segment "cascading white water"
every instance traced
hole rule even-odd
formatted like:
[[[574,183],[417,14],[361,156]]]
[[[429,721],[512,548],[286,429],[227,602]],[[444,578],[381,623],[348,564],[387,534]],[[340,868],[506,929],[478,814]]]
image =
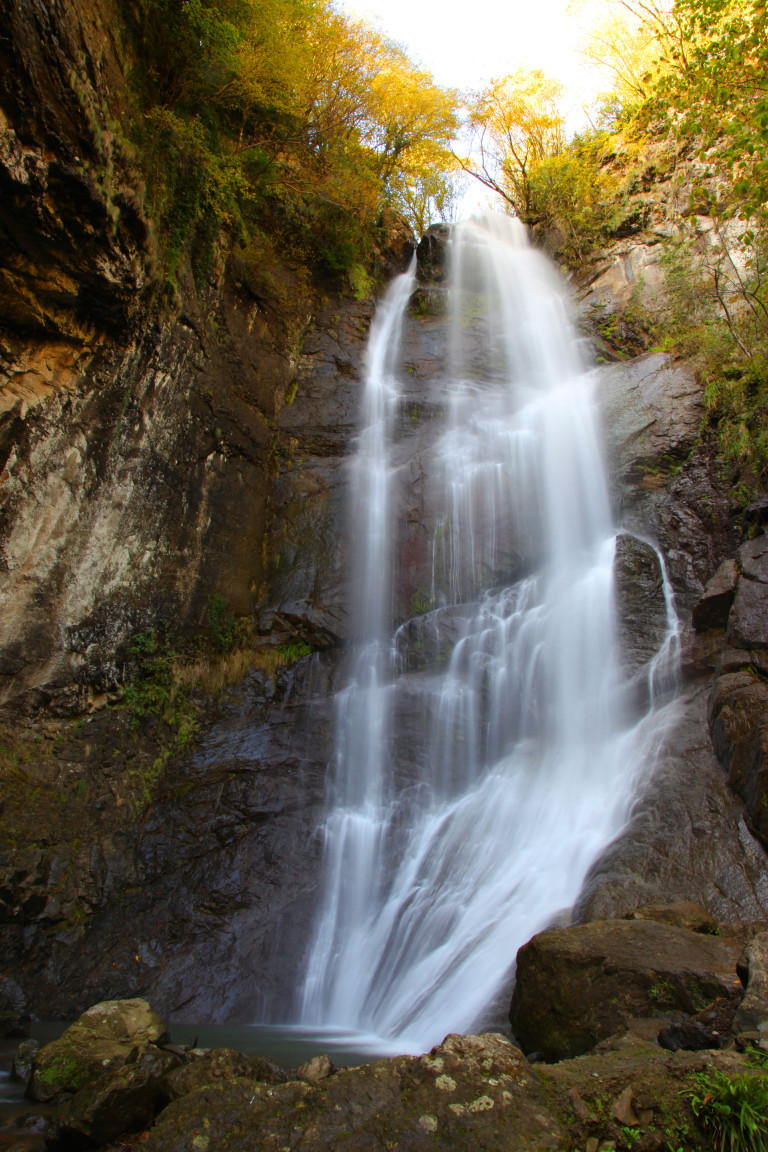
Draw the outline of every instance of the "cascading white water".
[[[301,1018],[304,1025],[362,1030],[403,1051],[422,1051],[449,1032],[470,1030],[504,982],[519,946],[575,901],[590,865],[625,823],[637,784],[651,765],[664,725],[658,709],[637,722],[624,714],[612,595],[614,535],[593,408],[592,375],[583,361],[554,272],[527,244],[521,224],[502,216],[457,226],[451,247],[450,340],[441,397],[448,417],[427,461],[440,508],[433,550],[433,610],[391,634],[391,583],[397,478],[393,452],[399,335],[413,282],[413,270],[396,281],[376,315],[369,343],[363,427],[354,463],[353,489],[359,513],[353,536],[357,554],[357,642],[349,683],[337,698],[337,753],[326,827],[324,890],[302,994]],[[428,737],[417,774],[402,770],[393,751],[401,700],[416,690],[428,721]],[[416,628],[420,653],[452,651],[416,680],[408,670],[408,647]],[[657,683],[674,661],[675,619],[669,600],[669,636],[652,672]],[[512,558],[527,574],[499,588],[497,576]]]

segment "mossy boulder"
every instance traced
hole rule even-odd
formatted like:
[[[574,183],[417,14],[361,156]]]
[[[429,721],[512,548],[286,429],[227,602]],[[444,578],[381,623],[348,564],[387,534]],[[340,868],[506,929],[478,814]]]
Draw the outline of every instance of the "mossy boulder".
[[[253,1080],[271,1084],[285,1083],[288,1079],[287,1073],[274,1062],[257,1055],[240,1053],[233,1049],[223,1048],[208,1050],[193,1050],[187,1054],[185,1063],[168,1075],[164,1087],[170,1100],[177,1099],[210,1085],[216,1085],[224,1081]]]
[[[526,1052],[535,1052],[548,1061],[567,1059],[592,1050],[597,1043],[624,1030],[632,1019],[697,1013],[715,1000],[730,994],[739,983],[736,968],[742,946],[740,939],[718,937],[668,923],[637,919],[601,921],[539,933],[518,952],[516,984],[509,1015],[513,1031]]]
[[[296,1081],[274,1086],[241,1079],[203,1088],[167,1106],[143,1147],[144,1152],[254,1152],[278,1152],[285,1147],[323,1152],[383,1152],[387,1149],[463,1152],[526,1152],[562,1148],[565,1130],[559,1119],[546,1111],[538,1078],[520,1051],[499,1035],[487,1034],[479,1036],[451,1036],[427,1055],[380,1060],[359,1068],[341,1070],[314,1085]]]
[[[180,1062],[180,1057],[173,1052],[152,1046],[134,1050],[137,1057],[93,1080],[60,1106],[46,1132],[47,1143],[63,1145],[68,1148],[81,1148],[105,1145],[123,1135],[145,1130],[151,1125],[156,1115],[167,1102],[166,1077]]]
[[[698,1119],[692,1112],[690,1094],[697,1089],[696,1075],[714,1067],[732,1076],[744,1070],[743,1059],[734,1053],[666,1052],[653,1043],[629,1036],[602,1052],[553,1065],[533,1065],[501,1035],[450,1036],[425,1055],[380,1060],[360,1068],[338,1070],[315,1085],[295,1081],[272,1086],[243,1079],[224,1080],[191,1093],[167,1106],[142,1146],[142,1152],[318,1152],[543,1152],[582,1152],[586,1149],[632,1148],[633,1152],[667,1152],[669,1147],[691,1152],[710,1146]]]
[[[28,1091],[33,1100],[46,1102],[65,1093],[74,1094],[96,1080],[126,1064],[151,1043],[159,1041],[167,1032],[165,1024],[144,999],[99,1002],[89,1009],[56,1040],[42,1048],[35,1057],[32,1079]]]

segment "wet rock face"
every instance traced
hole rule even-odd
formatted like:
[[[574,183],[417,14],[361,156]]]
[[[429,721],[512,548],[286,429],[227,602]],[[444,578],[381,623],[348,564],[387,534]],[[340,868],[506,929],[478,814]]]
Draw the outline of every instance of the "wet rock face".
[[[0,695],[36,705],[47,702],[60,712],[76,708],[86,694],[115,688],[121,680],[126,638],[163,618],[194,626],[204,621],[207,601],[216,591],[239,613],[248,613],[256,605],[263,583],[262,543],[266,522],[274,435],[270,424],[286,397],[294,374],[289,345],[273,350],[277,334],[243,284],[231,284],[232,266],[220,270],[218,293],[210,308],[216,329],[207,327],[201,312],[140,335],[126,347],[108,346],[96,353],[74,382],[24,409],[20,401],[0,421],[0,461],[5,462],[0,542],[4,562],[0,571]]]
[[[675,462],[679,463],[686,456],[696,439],[703,414],[702,391],[693,373],[685,367],[673,367],[667,355],[654,353],[601,370],[598,379],[598,393],[615,483],[625,488],[644,482],[652,483],[653,476],[668,475]]]
[[[657,552],[651,545],[626,533],[620,533],[617,538],[614,562],[614,581],[622,658],[627,675],[633,676],[644,670],[662,646],[667,630],[667,607],[664,592],[663,573]]]
[[[312,930],[321,863],[320,825],[334,731],[333,692],[337,654],[332,650],[302,659],[274,674],[252,672],[225,695],[188,755],[171,760],[154,788],[150,807],[140,789],[159,750],[141,760],[143,745],[126,727],[116,733],[107,708],[62,739],[54,748],[62,767],[47,763],[42,777],[52,808],[35,801],[50,831],[41,837],[30,823],[34,845],[23,842],[0,859],[0,944],[7,971],[18,972],[24,964],[25,1010],[48,1017],[71,1018],[97,998],[148,995],[164,1014],[179,1019],[220,1021],[290,1018],[300,970],[300,957]],[[124,744],[129,759],[114,758],[116,744]]]
[[[437,223],[431,226],[420,241],[417,250],[417,277],[420,282],[439,282],[445,279],[447,274],[449,242],[451,229],[449,225]]]
[[[608,847],[589,873],[573,914],[578,921],[601,920],[624,915],[644,905],[694,900],[722,921],[768,919],[768,873],[764,848],[749,829],[743,814],[743,802],[733,793],[713,750],[707,722],[707,705],[711,680],[703,678],[687,687],[673,706],[673,720],[661,748],[653,776],[641,784],[629,823],[621,836]]]
[[[735,559],[729,558],[721,563],[713,577],[707,584],[703,595],[694,606],[692,614],[692,625],[698,631],[706,631],[712,628],[724,628],[732,605],[738,581],[739,572]]]
[[[148,223],[142,212],[138,175],[119,140],[107,126],[107,101],[116,115],[127,97],[124,78],[127,61],[114,29],[118,23],[111,0],[72,0],[65,21],[55,9],[2,0],[0,14],[5,36],[0,50],[0,261],[4,270],[0,292],[0,314],[10,335],[11,361],[30,332],[38,337],[37,360],[11,369],[0,408],[6,408],[8,391],[17,397],[37,384],[46,387],[44,366],[69,357],[70,369],[81,348],[98,342],[98,331],[120,336],[136,312],[137,292],[145,280],[148,257]],[[105,194],[103,174],[110,167],[111,198]]]
[[[147,779],[156,779],[143,755],[154,738],[131,734],[129,712],[90,712],[81,734],[71,732],[65,718],[106,704],[123,685],[130,637],[165,619],[188,634],[204,624],[211,595],[222,595],[236,614],[251,618],[264,606],[257,628],[325,648],[346,630],[340,480],[357,418],[359,371],[372,305],[318,300],[272,260],[247,259],[237,250],[217,259],[202,287],[181,269],[179,313],[156,308],[144,291],[152,255],[130,194],[132,173],[102,120],[124,89],[124,62],[110,35],[116,21],[108,0],[36,9],[8,0],[0,5],[6,39],[0,45],[0,188],[0,256],[9,272],[0,291],[7,332],[0,359],[0,704],[64,718],[60,739],[45,740],[46,755],[31,767],[24,787],[47,798],[26,841],[13,834],[0,862],[0,928],[4,970],[16,971],[27,953],[25,987],[38,1015],[71,1016],[93,1000],[155,989],[159,1006],[217,1020],[287,1010],[296,977],[296,957],[311,930],[320,845],[317,835],[332,725],[333,654],[271,676],[253,674],[219,707],[201,701],[205,733],[186,760],[172,756],[147,810]],[[121,188],[108,206],[94,176],[103,171],[102,140]],[[395,264],[409,256],[402,228],[389,230]],[[155,727],[155,758],[167,759],[159,717],[148,718]],[[290,303],[276,304],[270,277]],[[66,818],[54,815],[66,797]]]
[[[275,471],[272,477],[265,547],[269,610],[295,617],[339,640],[348,637],[351,592],[347,536],[349,515],[348,464],[359,423],[367,335],[373,308],[370,303],[334,305],[320,312],[302,344],[294,398],[281,411],[276,422],[278,435]]]
[[[766,606],[764,593],[768,587],[768,535],[763,531],[754,538],[745,542],[738,550],[736,566],[740,576],[736,584],[734,602],[727,620],[727,639],[735,648],[760,649],[766,647],[764,610]]]
[[[659,543],[680,608],[688,610],[701,595],[721,562],[732,556],[742,537],[732,515],[729,479],[717,459],[716,446],[700,435],[703,410],[702,388],[686,365],[673,365],[667,355],[652,353],[598,370],[596,393],[602,419],[616,519],[628,531]]]
[[[276,418],[295,388],[298,351],[316,301],[276,259],[237,251],[216,258],[206,283],[198,287],[187,268],[179,272],[180,307],[174,316],[149,284],[154,252],[138,200],[139,177],[109,126],[127,96],[125,74],[130,65],[111,31],[118,23],[110,0],[75,0],[64,9],[2,1],[0,12],[6,35],[0,50],[0,256],[4,272],[0,293],[3,338],[0,367],[0,700],[64,714],[79,710],[89,696],[113,689],[122,681],[126,638],[163,618],[190,629],[204,622],[207,600],[218,592],[239,615],[253,612],[264,594],[263,542],[277,440]],[[344,344],[352,349],[363,334],[345,333]],[[103,187],[105,170],[112,172],[109,197]]]
[[[735,595],[741,528],[733,518],[728,480],[707,437],[698,438],[702,396],[683,368],[667,399],[655,395],[668,366],[654,364],[655,356],[605,369],[604,422],[609,455],[618,469],[617,517],[627,531],[655,541],[663,555],[681,625],[683,683],[651,780],[641,781],[629,825],[592,868],[574,913],[579,921],[622,915],[643,904],[694,899],[723,919],[760,919],[768,913],[768,862],[718,762],[707,722],[707,706],[712,674],[721,659],[728,608]],[[623,583],[636,607],[631,628],[622,628],[624,651],[633,653],[636,635],[647,636],[649,623],[639,594],[648,582],[642,578],[636,586],[631,567],[625,578],[619,565],[616,591],[621,605]],[[729,648],[736,671],[746,662]],[[692,608],[696,632],[687,627],[687,612]],[[660,403],[660,419],[655,420],[654,405]]]

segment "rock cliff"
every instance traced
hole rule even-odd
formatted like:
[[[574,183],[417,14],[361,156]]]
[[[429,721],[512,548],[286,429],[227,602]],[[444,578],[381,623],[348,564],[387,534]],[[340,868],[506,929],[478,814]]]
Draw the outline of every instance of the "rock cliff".
[[[225,239],[203,284],[184,269],[172,296],[158,285],[154,241],[131,151],[114,128],[128,62],[108,0],[79,0],[62,9],[0,0],[0,15],[11,36],[0,51],[0,309],[0,697],[4,710],[0,874],[0,971],[15,980],[14,996],[38,1014],[70,1015],[98,999],[143,993],[176,1018],[239,1019],[288,1010],[296,954],[306,940],[317,885],[318,819],[333,736],[331,698],[348,630],[345,551],[346,467],[356,428],[365,341],[374,302],[340,300],[317,284],[309,287],[270,252],[243,252]],[[627,654],[640,692],[664,611],[658,544],[680,608],[685,681],[658,771],[638,796],[632,823],[594,868],[576,914],[581,920],[612,918],[646,904],[695,899],[720,919],[763,920],[768,912],[764,816],[763,661],[764,637],[762,538],[743,543],[758,521],[737,517],[714,446],[701,434],[701,389],[687,368],[656,352],[605,369],[597,385],[614,473],[615,512],[626,531],[617,570]],[[396,616],[419,641],[410,647],[413,693],[397,702],[403,765],[417,762],[424,721],[418,703],[418,674],[443,657],[452,622],[443,619],[437,641],[430,622],[435,506],[419,460],[442,416],[431,386],[442,370],[446,342],[441,303],[444,230],[437,229],[421,248],[420,280],[405,335],[406,390],[398,417],[399,552],[406,560],[396,592]],[[159,707],[138,709],[122,694],[136,672],[135,638],[156,630],[206,639],[213,596],[248,625],[260,656],[221,692],[192,691],[195,737],[185,743]],[[716,594],[707,584],[734,558],[731,616],[690,611]],[[531,523],[492,580],[512,580],[529,566],[539,545]]]

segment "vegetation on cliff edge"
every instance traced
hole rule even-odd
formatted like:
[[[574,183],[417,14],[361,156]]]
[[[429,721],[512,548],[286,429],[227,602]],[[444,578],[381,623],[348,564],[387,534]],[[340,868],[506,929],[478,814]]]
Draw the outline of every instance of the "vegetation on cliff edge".
[[[648,343],[692,359],[705,384],[709,412],[745,497],[768,484],[768,40],[764,5],[748,0],[620,0],[588,40],[583,50],[589,62],[603,65],[614,81],[592,129],[566,142],[557,86],[541,73],[518,73],[492,83],[470,108],[476,149],[464,166],[528,224],[557,236],[561,259],[578,273],[603,248],[649,228],[660,229],[651,242],[662,242],[667,304],[649,315],[634,300],[630,306],[632,328],[644,327]],[[679,190],[675,211],[659,224],[650,223],[652,188],[667,182]]]
[[[137,147],[147,184],[147,205],[157,227],[166,269],[172,275],[189,250],[199,271],[205,272],[220,233],[246,241],[265,234],[279,242],[283,255],[298,265],[320,266],[353,288],[362,287],[384,210],[391,207],[423,228],[451,195],[449,142],[457,127],[457,93],[441,88],[394,43],[365,24],[340,14],[327,0],[135,0],[123,8],[136,62],[132,78],[134,110],[128,131]]]

